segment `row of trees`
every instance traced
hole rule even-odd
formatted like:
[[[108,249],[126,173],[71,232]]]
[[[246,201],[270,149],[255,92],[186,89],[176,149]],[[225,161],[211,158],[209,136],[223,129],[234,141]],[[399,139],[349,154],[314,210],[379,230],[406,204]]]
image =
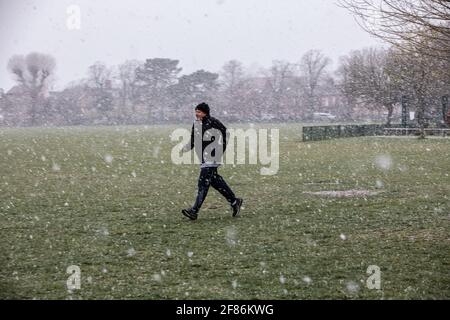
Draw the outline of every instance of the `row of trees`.
[[[89,67],[86,79],[73,83],[61,92],[50,92],[51,81],[55,73],[55,61],[51,56],[37,53],[11,57],[8,67],[19,84],[0,98],[0,119],[5,124],[13,125],[116,124],[139,124],[170,121],[177,122],[191,119],[193,106],[202,101],[208,101],[213,107],[214,112],[229,121],[288,120],[311,120],[316,111],[328,111],[337,115],[343,120],[356,119],[361,109],[387,114],[386,122],[390,123],[404,95],[408,96],[409,104],[417,114],[419,124],[423,125],[426,118],[439,113],[441,96],[450,93],[450,60],[418,52],[412,53],[393,46],[389,48],[370,48],[354,51],[341,58],[335,71],[330,71],[331,60],[319,51],[313,50],[308,52],[296,63],[275,60],[270,68],[260,70],[257,74],[250,74],[239,61],[234,60],[227,62],[218,74],[202,70],[180,76],[182,70],[178,60],[159,58],[148,59],[144,62],[132,60],[113,68],[99,62]],[[325,99],[331,97],[332,103]]]
[[[86,78],[71,84],[61,92],[50,91],[50,85],[55,73],[55,61],[51,56],[37,53],[32,53],[26,56],[15,56],[10,59],[8,68],[19,84],[2,98],[1,113],[14,121],[14,115],[20,115],[15,124],[40,125],[44,123],[55,124],[118,123],[149,123],[157,121],[180,121],[191,119],[194,105],[202,101],[208,101],[221,116],[230,120],[310,119],[314,111],[321,109],[323,93],[336,91],[333,78],[327,69],[332,61],[320,52],[312,50],[305,54],[299,62],[274,61],[270,68],[261,70],[256,74],[250,75],[238,60],[228,61],[219,73],[199,70],[187,75],[180,75],[182,69],[179,65],[179,61],[165,58],[154,58],[143,61],[130,60],[116,67],[109,67],[100,61],[89,67]]]
[[[341,78],[341,89],[349,105],[355,105],[359,104],[376,106],[387,109],[387,123],[391,123],[394,108],[400,104],[403,97],[407,97],[410,106],[416,113],[417,120],[419,125],[425,125],[426,120],[435,114],[439,114],[441,106],[441,97],[450,93],[450,62],[445,60],[426,55],[414,54],[408,54],[393,47],[389,49],[367,49],[353,52],[347,56],[342,58],[338,72]]]
[[[383,67],[383,72],[377,77],[370,77],[377,80],[373,87],[379,87],[380,96],[373,92],[367,93],[373,101],[377,100],[382,103],[391,111],[393,105],[398,102],[398,95],[407,94],[415,106],[417,112],[418,124],[423,129],[427,118],[426,114],[432,106],[437,104],[436,99],[442,95],[448,96],[450,89],[450,0],[340,0],[341,5],[351,11],[355,16],[364,30],[390,44],[392,49],[382,52],[366,52],[367,57],[372,57],[365,63],[370,65],[372,60]],[[347,66],[343,73],[357,72],[348,66],[352,63],[347,62]],[[350,60],[362,60],[356,53]],[[367,88],[356,88],[360,92],[364,92]]]

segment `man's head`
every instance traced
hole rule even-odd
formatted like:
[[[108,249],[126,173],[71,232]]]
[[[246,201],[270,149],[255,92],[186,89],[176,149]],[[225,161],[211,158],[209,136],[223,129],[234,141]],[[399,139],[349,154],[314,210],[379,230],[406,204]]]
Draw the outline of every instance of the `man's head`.
[[[197,105],[195,109],[196,117],[199,120],[201,120],[206,116],[210,114],[210,110],[209,105],[205,103],[200,103],[202,104]]]

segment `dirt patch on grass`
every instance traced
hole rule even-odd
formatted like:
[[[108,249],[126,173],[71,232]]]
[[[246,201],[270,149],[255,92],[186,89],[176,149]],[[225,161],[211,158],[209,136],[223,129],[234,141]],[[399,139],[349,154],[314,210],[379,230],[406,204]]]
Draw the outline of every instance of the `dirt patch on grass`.
[[[444,243],[450,243],[450,238],[448,235],[448,233],[444,227],[438,227],[436,228],[430,228],[419,230],[414,230],[409,228],[401,229],[396,229],[398,230],[388,228],[375,230],[364,232],[360,232],[352,235],[352,239],[365,240],[382,239],[386,240],[413,241],[435,242]]]
[[[379,194],[383,192],[382,191],[360,190],[356,190],[352,189],[354,190],[331,191],[327,191],[309,192],[307,191],[303,193],[307,194],[330,197],[359,197],[374,196]]]

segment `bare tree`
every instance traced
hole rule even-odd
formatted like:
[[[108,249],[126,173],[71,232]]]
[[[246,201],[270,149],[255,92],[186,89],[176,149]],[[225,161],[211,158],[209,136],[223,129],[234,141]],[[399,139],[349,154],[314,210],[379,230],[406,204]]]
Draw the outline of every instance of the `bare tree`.
[[[326,74],[326,69],[331,63],[331,59],[325,56],[321,51],[317,50],[311,50],[306,53],[302,56],[300,63],[300,74],[304,81],[305,96],[308,109],[309,113],[308,118],[312,118],[317,102],[317,98],[316,91],[318,87],[320,82]]]
[[[443,60],[432,57],[428,55],[412,54],[406,54],[402,51],[395,49],[392,53],[392,64],[400,70],[392,74],[396,81],[401,84],[402,91],[408,98],[410,107],[415,107],[416,111],[417,121],[421,129],[421,136],[424,137],[424,128],[427,124],[427,119],[436,107],[440,107],[439,103],[441,96],[449,88],[443,75],[448,73],[448,68],[446,73],[441,72]]]
[[[120,83],[121,110],[125,110],[126,113],[130,105],[131,107],[131,113],[135,114],[136,110],[135,108],[137,101],[139,97],[139,87],[136,72],[139,68],[143,66],[143,62],[135,60],[128,60],[118,66],[118,70],[117,77]]]
[[[341,58],[338,74],[340,77],[340,89],[349,102],[369,108],[381,109],[385,108],[388,112],[387,119],[387,125],[391,124],[394,107],[400,100],[401,96],[401,87],[400,80],[394,76],[402,71],[397,66],[392,60],[392,51],[379,48],[369,48],[363,50],[353,51],[347,56]]]
[[[50,55],[34,52],[33,52],[25,56],[19,55],[15,55],[11,57],[8,63],[8,70],[15,76],[15,80],[26,89],[30,96],[31,100],[30,117],[31,115],[31,125],[35,125],[37,120],[39,101],[47,95],[50,86],[53,79],[54,71],[56,67],[55,59]]]
[[[221,89],[219,93],[219,100],[221,104],[223,104],[222,108],[225,115],[228,115],[235,118],[239,118],[239,114],[242,114],[246,94],[249,89],[249,84],[245,76],[242,63],[236,60],[231,60],[224,64],[222,71],[218,74],[220,75],[219,82]]]
[[[450,59],[450,1],[446,0],[339,0],[340,4],[351,11],[356,17],[361,26],[370,33],[392,44],[396,45],[399,49],[412,51],[418,51],[424,54],[446,59]],[[408,46],[403,45],[408,42]]]
[[[226,92],[232,92],[236,90],[239,86],[243,80],[244,73],[242,63],[236,60],[230,60],[224,65],[220,74],[220,82]]]
[[[88,83],[91,87],[99,89],[106,89],[106,88],[111,86],[111,80],[112,70],[107,67],[104,63],[100,62],[95,62],[93,65],[89,66],[88,73]]]
[[[272,112],[274,111],[279,113],[278,115],[283,117],[288,115],[287,108],[288,110],[289,106],[286,101],[288,97],[288,93],[290,89],[290,83],[295,75],[295,65],[289,62],[285,61],[275,60],[269,70],[263,72],[266,77],[266,88],[268,96],[266,103],[267,112]]]
[[[97,62],[88,67],[88,86],[93,89],[94,94],[95,98],[95,107],[100,114],[102,115],[103,119],[109,121],[111,117],[111,113],[113,109],[113,105],[114,99],[112,93],[112,69],[108,67],[102,62]]]

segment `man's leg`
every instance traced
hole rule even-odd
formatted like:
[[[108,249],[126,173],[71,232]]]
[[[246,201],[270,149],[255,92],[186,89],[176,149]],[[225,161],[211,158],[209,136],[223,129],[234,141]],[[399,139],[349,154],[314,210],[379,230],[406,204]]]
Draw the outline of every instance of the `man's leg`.
[[[222,196],[224,196],[231,205],[235,202],[236,198],[235,194],[227,184],[223,178],[223,177],[218,174],[217,169],[218,168],[214,168],[214,172],[212,176],[211,183],[212,187],[216,189]]]
[[[201,168],[200,175],[198,181],[198,191],[196,200],[192,208],[192,209],[196,214],[199,211],[208,193],[209,187],[211,184],[212,179],[214,171],[213,168]]]

